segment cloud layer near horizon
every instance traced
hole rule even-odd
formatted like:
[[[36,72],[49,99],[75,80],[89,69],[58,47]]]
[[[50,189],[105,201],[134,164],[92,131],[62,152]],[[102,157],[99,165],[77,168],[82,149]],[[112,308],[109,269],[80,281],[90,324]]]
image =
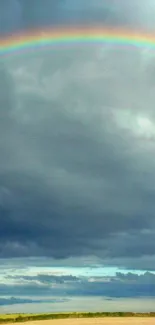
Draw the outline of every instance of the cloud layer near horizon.
[[[150,297],[155,298],[155,274],[149,272],[139,275],[129,272],[131,273],[124,274],[118,271],[115,276],[111,277],[110,276],[90,277],[83,276],[77,277],[71,275],[67,276],[45,274],[29,275],[23,275],[7,276],[3,281],[12,281],[7,284],[0,284],[0,291],[3,296],[9,295],[24,296],[60,296],[64,297],[83,296],[98,296],[112,298],[133,298]],[[38,301],[32,299],[28,300],[26,299],[18,303],[34,303]],[[0,304],[9,304],[9,300],[1,299]],[[19,302],[17,300],[12,298],[10,301],[10,304],[14,304]],[[44,302],[44,300],[41,300],[37,302]]]
[[[15,263],[16,260],[10,260],[6,263],[1,262],[0,275],[0,292],[1,298],[0,303],[1,305],[23,303],[40,303],[57,302],[58,299],[54,300],[50,297],[62,297],[62,303],[67,297],[71,299],[74,297],[94,297],[99,296],[105,299],[132,298],[150,297],[155,298],[155,272],[139,272],[137,275],[137,271],[119,271],[111,269],[107,269],[102,266],[96,266],[91,263],[90,266],[77,267],[72,263],[72,267],[64,266],[54,266],[54,259],[52,264],[52,260],[48,267],[44,260],[41,265],[41,259],[39,259],[39,265],[35,264],[35,259],[31,259],[32,264],[24,264],[22,259],[18,259],[17,263]]]

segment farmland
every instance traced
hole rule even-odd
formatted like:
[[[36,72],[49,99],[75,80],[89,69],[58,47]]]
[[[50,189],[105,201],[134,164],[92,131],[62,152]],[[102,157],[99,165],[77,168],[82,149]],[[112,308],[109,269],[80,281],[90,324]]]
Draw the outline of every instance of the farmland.
[[[97,325],[104,324],[110,325],[115,324],[133,324],[138,325],[140,324],[153,325],[155,321],[155,313],[141,313],[119,312],[111,313],[107,312],[99,313],[80,313],[78,312],[74,313],[63,313],[41,314],[0,314],[0,324],[11,323],[11,324],[18,323],[22,323],[29,320],[29,324],[34,324],[43,325],[49,325],[52,323],[53,325],[57,324],[58,325],[73,325],[80,324],[78,325],[99,324]]]

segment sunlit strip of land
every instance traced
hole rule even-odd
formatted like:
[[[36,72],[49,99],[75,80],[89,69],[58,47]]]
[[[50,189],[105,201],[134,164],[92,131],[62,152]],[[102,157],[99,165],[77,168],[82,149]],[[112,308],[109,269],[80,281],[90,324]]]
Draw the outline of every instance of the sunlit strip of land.
[[[27,321],[44,320],[61,319],[76,318],[102,318],[107,317],[105,318],[122,317],[141,317],[146,318],[155,317],[155,312],[145,313],[122,312],[99,312],[95,313],[85,312],[75,312],[71,313],[65,312],[67,313],[58,313],[38,314],[0,314],[0,323],[8,323],[23,322]]]

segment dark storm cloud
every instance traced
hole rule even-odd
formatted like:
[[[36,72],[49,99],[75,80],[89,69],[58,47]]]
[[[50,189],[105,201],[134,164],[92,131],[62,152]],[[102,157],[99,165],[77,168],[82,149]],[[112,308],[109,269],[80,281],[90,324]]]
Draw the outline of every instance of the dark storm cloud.
[[[152,74],[154,63],[154,53],[149,51],[147,53],[142,50],[116,47],[102,47],[98,49],[72,49],[72,51],[52,51],[34,56],[20,56],[4,60],[0,70],[0,257],[48,256],[59,259],[74,256],[97,255],[109,264],[115,261],[116,265],[131,267],[136,262],[137,268],[145,268],[145,255],[150,256],[147,268],[151,269],[154,262],[154,235],[155,231],[154,212],[154,182],[155,178],[154,167],[154,80]],[[129,23],[141,21],[135,12],[132,20],[128,11],[128,5],[120,2],[120,6],[111,8],[111,2],[95,2],[81,2],[77,4],[66,1],[47,1],[43,8],[41,1],[31,1],[31,11],[29,0],[17,2],[22,10],[22,22],[28,27],[49,24],[55,19],[62,22],[73,19],[90,21],[95,23],[100,12],[106,13],[105,20],[109,17],[109,24],[120,22],[128,15]],[[1,1],[4,17],[9,12]],[[132,14],[132,4],[130,8]]]
[[[124,201],[123,197],[126,190],[133,203],[137,205],[141,194],[133,187],[130,179],[123,190],[118,188],[116,193],[114,183],[124,184],[128,167],[125,162],[127,158],[122,153],[123,143],[115,137],[115,146],[118,150],[114,151],[111,135],[107,136],[106,131],[103,130],[104,137],[100,140],[99,120],[97,115],[93,121],[91,115],[84,116],[80,119],[63,113],[63,108],[67,107],[71,113],[72,98],[69,93],[80,95],[84,106],[93,101],[93,96],[86,97],[90,88],[85,87],[85,94],[80,86],[69,82],[66,91],[71,101],[56,102],[57,100],[47,100],[41,95],[27,91],[23,96],[19,95],[19,103],[32,119],[27,122],[21,121],[20,110],[17,116],[15,107],[18,103],[18,98],[10,74],[4,65],[1,73],[4,89],[1,95],[1,112],[3,119],[4,134],[6,135],[6,141],[2,138],[3,158],[11,153],[12,161],[5,159],[1,161],[1,225],[0,229],[1,257],[12,256],[28,256],[31,251],[31,255],[51,255],[58,258],[74,255],[95,253],[112,256],[140,255],[148,253],[153,254],[151,235],[153,241],[153,233],[141,234],[141,230],[149,227],[153,221],[153,200],[148,196],[138,209],[130,206]],[[111,199],[113,203],[112,207],[101,179],[112,185]],[[47,64],[51,62],[46,60],[41,70],[41,79]],[[150,218],[146,218],[144,211],[148,211],[148,205]],[[103,209],[101,202],[104,198],[102,191],[106,197]],[[45,175],[38,171],[44,167]],[[52,177],[50,182],[48,174],[46,170],[50,172]],[[88,192],[87,181],[92,188]],[[137,170],[132,170],[133,175],[137,175]],[[120,230],[125,232],[123,236],[119,235]],[[118,204],[118,200],[121,195],[120,208]],[[49,111],[49,105],[53,106],[53,110]],[[101,93],[96,87],[97,95]],[[135,202],[135,192],[138,197]],[[134,228],[135,234],[130,233]],[[99,252],[102,246],[103,252]]]
[[[122,106],[129,102],[135,113],[135,106],[141,104],[140,115],[145,113],[145,98],[146,86],[135,68],[142,55],[138,52],[133,53],[125,51],[109,51],[106,60],[106,69],[118,69],[112,79],[104,79],[104,74],[99,74],[101,62],[95,61],[93,57],[88,60],[88,51],[84,54],[80,52],[64,53],[63,62],[61,55],[33,58],[19,63],[5,63],[1,71],[2,88],[1,99],[1,110],[3,134],[1,138],[1,146],[2,154],[0,178],[1,186],[1,216],[0,239],[1,257],[12,256],[52,256],[56,258],[93,254],[102,257],[139,257],[147,254],[154,255],[154,198],[152,190],[153,168],[151,157],[147,157],[142,161],[139,155],[145,155],[145,151],[138,154],[136,142],[134,147],[130,140],[136,136],[128,134],[128,129],[117,128],[112,119],[119,109],[110,110],[106,108],[107,103],[112,105]],[[134,70],[135,82],[128,67],[131,61]],[[153,98],[149,97],[150,113],[153,108]],[[115,79],[120,81],[117,85],[112,83]],[[120,78],[120,70],[125,73]],[[81,71],[86,71],[81,79]],[[111,86],[108,91],[107,81]],[[106,107],[101,110],[102,105]]]

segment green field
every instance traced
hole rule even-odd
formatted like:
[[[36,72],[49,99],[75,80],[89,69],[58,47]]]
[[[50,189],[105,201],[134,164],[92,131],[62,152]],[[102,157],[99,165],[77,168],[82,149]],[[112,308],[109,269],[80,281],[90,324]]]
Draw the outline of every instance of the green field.
[[[23,322],[33,320],[38,320],[55,319],[74,318],[94,317],[155,317],[155,312],[147,313],[142,313],[122,312],[116,312],[112,313],[108,312],[104,312],[98,313],[100,312],[94,313],[90,313],[86,312],[86,313],[75,312],[73,313],[64,313],[36,314],[0,314],[0,323],[19,322]]]

